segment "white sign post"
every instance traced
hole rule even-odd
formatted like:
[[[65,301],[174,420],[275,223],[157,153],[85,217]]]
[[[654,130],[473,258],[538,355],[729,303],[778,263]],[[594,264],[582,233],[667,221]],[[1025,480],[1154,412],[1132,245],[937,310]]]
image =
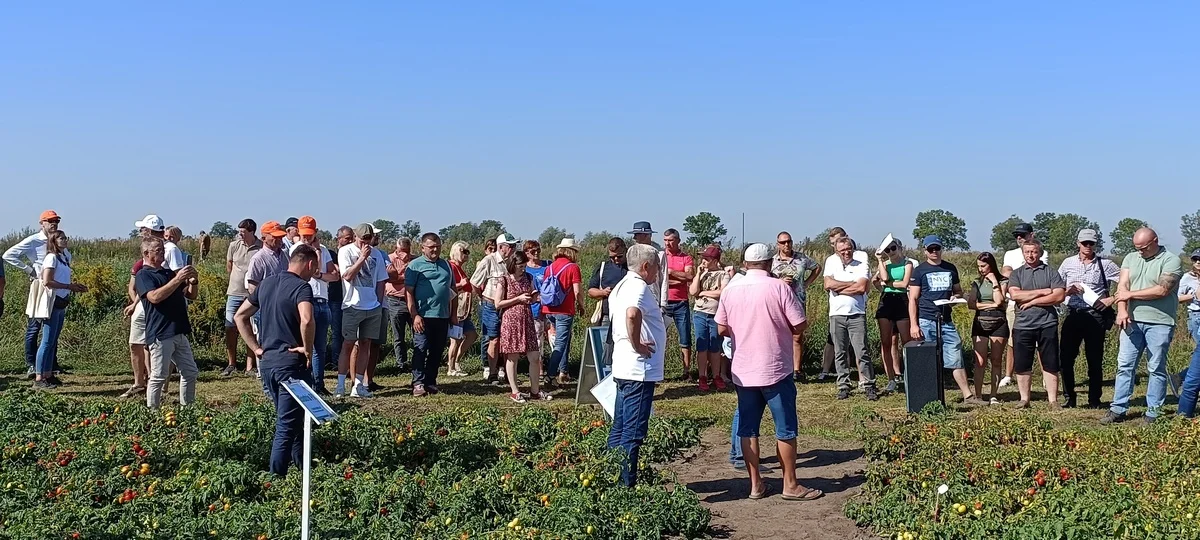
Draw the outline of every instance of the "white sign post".
[[[310,488],[310,473],[312,457],[311,438],[312,427],[314,423],[320,425],[336,420],[338,416],[313,390],[304,380],[290,379],[281,384],[304,409],[306,414],[304,430],[304,454],[302,498],[302,521],[301,540],[309,540]]]

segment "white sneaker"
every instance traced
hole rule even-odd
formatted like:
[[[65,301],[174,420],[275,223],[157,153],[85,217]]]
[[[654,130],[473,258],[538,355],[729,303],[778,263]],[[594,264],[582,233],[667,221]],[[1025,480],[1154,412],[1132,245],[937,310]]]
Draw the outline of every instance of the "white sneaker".
[[[502,370],[500,370],[498,374],[498,380],[502,383],[506,382],[506,371]]]
[[[1001,403],[996,397],[992,397],[989,401],[989,405],[1000,405]]]
[[[999,387],[1003,387],[1008,386],[1012,384],[1012,380],[1011,377],[1005,376],[999,382]]]
[[[367,389],[365,385],[359,384],[354,386],[351,392],[350,396],[358,398],[370,398],[374,397]]]
[[[490,372],[490,368],[488,367],[483,367],[483,378],[486,382],[490,377],[491,373]]]

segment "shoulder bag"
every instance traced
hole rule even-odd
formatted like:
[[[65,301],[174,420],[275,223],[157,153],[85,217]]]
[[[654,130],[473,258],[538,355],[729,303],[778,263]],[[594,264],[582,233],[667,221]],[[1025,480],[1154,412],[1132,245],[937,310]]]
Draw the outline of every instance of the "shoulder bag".
[[[593,312],[590,318],[590,322],[591,326],[598,326],[602,322],[603,316],[603,305],[605,300],[602,299],[597,302]],[[599,272],[599,278],[598,282],[602,290],[603,287],[603,274],[606,262],[602,262]]]

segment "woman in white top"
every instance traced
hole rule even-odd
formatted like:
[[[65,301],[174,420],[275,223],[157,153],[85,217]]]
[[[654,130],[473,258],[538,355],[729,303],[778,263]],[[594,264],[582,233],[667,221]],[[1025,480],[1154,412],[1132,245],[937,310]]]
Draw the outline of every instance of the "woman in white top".
[[[42,263],[42,273],[41,278],[43,287],[54,291],[53,302],[50,317],[43,322],[44,326],[41,341],[36,355],[34,388],[46,389],[54,388],[62,384],[51,372],[56,364],[58,341],[65,318],[65,312],[68,302],[69,294],[73,292],[86,292],[87,288],[83,285],[71,283],[71,258],[68,248],[68,238],[64,232],[56,231],[47,239],[47,253]]]

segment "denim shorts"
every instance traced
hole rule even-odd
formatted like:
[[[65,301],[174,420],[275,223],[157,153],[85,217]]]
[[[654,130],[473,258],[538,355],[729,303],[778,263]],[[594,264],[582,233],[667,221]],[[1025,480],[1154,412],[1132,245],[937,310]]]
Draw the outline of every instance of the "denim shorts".
[[[464,334],[476,332],[476,328],[474,323],[472,319],[467,318],[460,321],[460,325]]]
[[[673,320],[678,334],[681,349],[691,349],[692,332],[691,323],[692,323],[691,310],[688,301],[668,301],[664,311],[664,317]]]
[[[225,307],[225,328],[235,328],[236,326],[234,319],[236,312],[245,301],[247,297],[239,296],[227,296]]]
[[[500,316],[494,304],[485,301],[481,303],[480,318],[483,336],[489,339],[495,339],[499,337],[500,333]]]
[[[715,321],[715,315],[697,311],[693,311],[693,325],[695,329],[695,350],[698,352],[721,352],[722,346],[722,338],[718,335],[717,324]]]
[[[943,367],[947,369],[963,369],[961,339],[954,324],[943,322],[942,327],[942,339]],[[935,342],[937,338],[937,321],[928,319],[917,319],[924,341]]]
[[[737,399],[737,413],[739,417],[737,436],[755,438],[759,437],[760,427],[765,409],[770,408],[775,427],[776,440],[784,441],[797,438],[798,425],[796,403],[797,389],[790,375],[769,386],[763,387],[736,387]]]

